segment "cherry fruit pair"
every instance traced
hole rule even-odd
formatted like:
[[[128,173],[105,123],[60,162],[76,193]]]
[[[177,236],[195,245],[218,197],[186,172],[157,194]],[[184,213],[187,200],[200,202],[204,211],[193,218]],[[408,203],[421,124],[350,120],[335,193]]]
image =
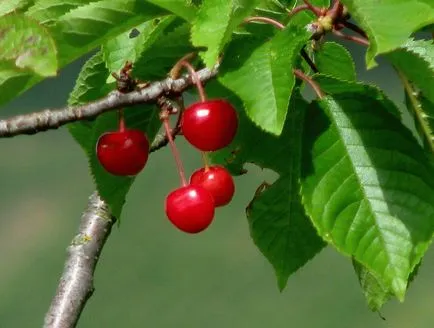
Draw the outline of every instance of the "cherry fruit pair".
[[[166,199],[166,213],[169,219],[176,227],[185,232],[192,233],[197,233],[202,231],[208,227],[212,222],[214,217],[215,207],[227,205],[231,200],[234,194],[235,188],[232,177],[223,167],[217,166],[211,166],[206,168],[202,168],[194,172],[190,179],[190,183],[171,192]]]
[[[195,103],[188,108],[183,115],[181,123],[183,134],[190,143],[197,148],[203,151],[214,151],[225,147],[232,141],[236,133],[238,122],[236,113],[233,107],[227,102],[220,99]],[[126,128],[123,116],[119,118],[119,126],[118,131],[107,132],[100,137],[97,143],[97,157],[105,170],[114,175],[121,176],[133,176],[138,174],[144,167],[148,159],[149,147],[149,142],[147,137],[141,130],[132,130]]]

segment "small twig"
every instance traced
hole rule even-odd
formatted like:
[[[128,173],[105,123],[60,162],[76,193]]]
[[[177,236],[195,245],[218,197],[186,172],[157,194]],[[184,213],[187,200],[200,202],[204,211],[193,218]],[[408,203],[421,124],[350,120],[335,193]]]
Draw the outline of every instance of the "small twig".
[[[295,69],[294,68],[293,72],[295,76],[309,84],[315,92],[319,99],[320,98],[321,99],[325,97],[325,95],[318,84],[312,79],[308,76],[304,74],[301,70]]]
[[[260,22],[270,24],[274,26],[279,29],[284,29],[285,27],[283,24],[271,18],[267,17],[257,16],[253,16],[255,17],[249,17],[245,19],[244,20],[245,23],[254,22]]]
[[[121,93],[117,91],[113,91],[105,97],[95,101],[79,106],[66,107],[58,109],[49,109],[39,112],[12,117],[4,120],[0,120],[0,138],[9,137],[24,134],[34,134],[51,129],[56,129],[63,125],[82,120],[87,120],[109,111],[144,103],[154,103],[162,95],[176,96],[192,86],[194,84],[188,75],[175,80],[168,78],[158,82],[154,82],[145,88],[127,93]],[[216,76],[217,72],[217,68],[211,69],[206,68],[197,72],[199,80],[204,83]]]
[[[79,229],[68,248],[68,254],[56,293],[53,299],[50,307],[45,317],[44,328],[71,328],[75,327],[87,301],[91,296],[94,290],[93,283],[93,275],[102,250],[113,225],[115,221],[110,212],[107,205],[99,196],[95,191],[90,197],[87,209],[83,213]]]
[[[318,73],[319,71],[315,64],[309,56],[306,51],[305,46],[301,49],[300,53],[302,57],[310,67],[314,73]]]
[[[345,20],[340,23],[345,26],[347,28],[357,33],[363,37],[363,38],[368,39],[368,37],[364,30],[360,28],[360,27],[355,24],[352,23]]]
[[[339,37],[356,43],[361,45],[368,46],[369,46],[369,41],[363,38],[362,38],[355,36],[345,34],[333,28],[332,33]]]

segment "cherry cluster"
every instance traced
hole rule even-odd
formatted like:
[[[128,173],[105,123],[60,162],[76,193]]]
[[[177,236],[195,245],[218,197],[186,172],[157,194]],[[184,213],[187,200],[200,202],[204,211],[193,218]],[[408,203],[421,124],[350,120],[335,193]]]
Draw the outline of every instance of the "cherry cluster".
[[[208,166],[205,160],[205,167],[194,171],[188,184],[180,173],[182,186],[169,194],[166,200],[166,213],[170,221],[183,232],[196,233],[202,231],[210,225],[213,220],[215,208],[226,205],[230,202],[234,194],[235,188],[232,176],[226,169],[220,166]],[[236,133],[238,125],[237,113],[230,103],[222,99],[215,100],[204,100],[193,104],[186,109],[182,116],[181,123],[182,133],[187,141],[196,148],[203,152],[214,151],[224,148],[231,143]],[[182,172],[179,165],[178,170]]]
[[[163,108],[160,115],[166,135],[174,155],[181,181],[181,187],[169,193],[165,203],[165,211],[170,222],[182,231],[189,233],[197,233],[203,231],[212,223],[216,207],[227,205],[232,199],[235,189],[233,178],[225,168],[220,166],[208,166],[206,159],[206,153],[221,149],[229,145],[235,136],[238,126],[238,119],[236,111],[230,103],[222,99],[206,100],[203,90],[200,85],[199,92],[202,100],[194,103],[181,113],[180,125],[181,133],[189,143],[203,153],[205,165],[193,173],[188,183],[185,177],[182,163],[175,145],[169,123],[169,115],[175,113]],[[120,110],[118,130],[102,134],[97,142],[96,151],[97,157],[103,168],[108,172],[117,176],[135,176],[144,168],[148,159],[150,147],[148,138],[141,130],[127,129],[122,109]],[[201,84],[196,76],[196,85]]]

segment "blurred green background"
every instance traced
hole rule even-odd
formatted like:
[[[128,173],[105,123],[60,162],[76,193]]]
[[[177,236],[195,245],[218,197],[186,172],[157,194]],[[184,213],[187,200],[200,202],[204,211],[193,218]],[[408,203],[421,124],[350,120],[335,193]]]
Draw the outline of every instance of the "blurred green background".
[[[229,206],[218,210],[215,221],[211,228],[199,235],[186,235],[173,228],[164,215],[165,195],[179,183],[170,151],[166,148],[152,155],[144,172],[139,176],[128,197],[120,228],[114,227],[97,268],[95,282],[96,291],[86,307],[78,326],[82,328],[99,327],[176,327],[201,328],[242,327],[365,328],[369,327],[426,328],[434,326],[434,278],[434,253],[430,249],[416,280],[411,286],[404,305],[392,300],[382,311],[385,321],[368,309],[349,260],[330,248],[326,249],[291,278],[285,291],[279,293],[271,266],[250,241],[244,209],[260,182],[274,175],[249,166],[249,174],[236,178],[237,190],[235,199]],[[73,141],[66,128],[31,136],[22,136],[0,140],[1,164],[0,177],[0,327],[40,327],[62,271],[66,248],[75,232],[93,186],[82,150]],[[2,117],[44,108],[64,105],[83,60],[63,69],[58,78],[45,81],[2,109]],[[391,68],[386,66],[367,72],[363,69],[363,48],[355,48],[360,78],[367,81],[375,80],[402,106],[402,91]],[[200,156],[179,138],[178,142],[188,173],[200,166]]]

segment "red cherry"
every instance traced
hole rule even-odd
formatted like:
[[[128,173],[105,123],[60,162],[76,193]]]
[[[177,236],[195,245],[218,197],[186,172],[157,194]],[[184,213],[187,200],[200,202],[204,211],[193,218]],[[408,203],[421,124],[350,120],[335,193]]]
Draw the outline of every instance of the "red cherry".
[[[217,207],[227,205],[231,200],[233,196],[235,191],[235,187],[233,179],[229,172],[224,168],[220,166],[212,166],[208,168],[202,168],[194,172],[190,179],[190,183],[193,185],[200,185],[205,189],[210,192],[214,199],[215,206]]]
[[[202,231],[210,225],[213,219],[215,209],[213,197],[207,190],[200,186],[188,185],[172,191],[167,197],[165,207],[166,214],[170,221],[180,230],[189,233],[197,233]]]
[[[195,103],[188,107],[185,111],[182,118],[182,131],[185,138],[195,147],[203,151],[214,151],[225,147],[231,143],[237,131],[238,123],[237,113],[231,104],[222,99],[218,99]]]
[[[149,142],[145,134],[139,130],[130,130],[126,129],[122,131],[107,132],[99,137],[96,148],[97,158],[106,171],[114,175],[121,176],[132,176],[138,174],[144,167],[147,161],[149,152]]]

